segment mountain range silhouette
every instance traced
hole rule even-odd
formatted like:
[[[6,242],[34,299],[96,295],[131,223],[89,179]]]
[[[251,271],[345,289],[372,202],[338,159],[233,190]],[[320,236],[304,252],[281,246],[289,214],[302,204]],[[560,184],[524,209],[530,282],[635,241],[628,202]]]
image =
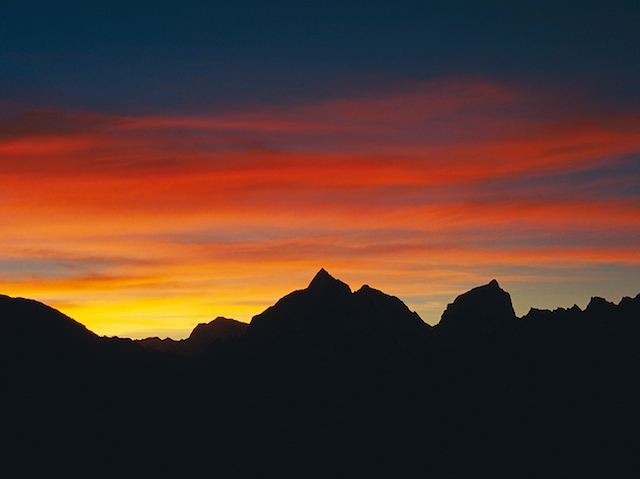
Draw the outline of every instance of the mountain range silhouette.
[[[439,324],[431,328],[397,298],[365,285],[355,292],[322,269],[305,289],[290,293],[246,324],[222,317],[196,327],[185,341],[151,338],[139,341],[100,337],[58,311],[32,300],[0,296],[0,417],[4,438],[0,453],[0,477],[488,477],[640,477],[640,295],[613,303],[596,297],[583,309],[532,310],[520,319],[515,315],[509,294],[494,280],[459,296],[446,309]]]

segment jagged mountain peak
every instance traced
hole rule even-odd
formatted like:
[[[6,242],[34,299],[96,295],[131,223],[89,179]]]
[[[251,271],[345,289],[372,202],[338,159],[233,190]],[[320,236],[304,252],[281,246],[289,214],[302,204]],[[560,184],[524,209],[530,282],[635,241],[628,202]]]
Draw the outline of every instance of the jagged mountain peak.
[[[592,296],[589,303],[586,309],[597,307],[600,305],[615,305],[614,303],[609,301],[602,297],[596,296]]]
[[[617,307],[614,303],[607,300],[603,298],[598,296],[593,296],[585,309],[585,313],[590,317],[611,316],[617,311]]]
[[[312,291],[325,291],[329,290],[342,291],[351,293],[350,287],[345,283],[335,278],[322,267],[316,274],[308,286],[307,290]]]
[[[399,299],[365,285],[354,293],[348,285],[330,275],[325,269],[320,269],[306,289],[293,292],[281,299],[273,306],[253,318],[247,333],[248,337],[263,344],[271,343],[285,348],[295,344],[300,348],[318,352],[358,350],[365,345],[387,345],[392,342],[403,343],[407,336],[420,335],[427,327],[416,313],[411,312]]]
[[[510,295],[500,287],[497,281],[493,279],[489,283],[474,288],[456,298],[453,303],[448,305],[442,316],[440,326],[445,329],[458,330],[463,328],[474,331],[478,328],[486,328],[495,329],[517,318],[513,308]]]

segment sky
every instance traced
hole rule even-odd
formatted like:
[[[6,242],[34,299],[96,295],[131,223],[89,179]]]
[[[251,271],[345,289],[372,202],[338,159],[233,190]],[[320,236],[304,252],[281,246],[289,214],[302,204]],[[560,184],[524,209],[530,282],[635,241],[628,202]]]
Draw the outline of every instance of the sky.
[[[62,311],[102,336],[185,338],[195,325],[222,315],[247,322],[290,291],[304,288],[321,267],[357,290],[363,283],[398,297],[432,325],[457,295],[495,278],[511,295],[518,316],[531,308],[585,307],[593,295],[614,301],[640,293],[640,2],[543,1],[539,2],[363,2],[27,2],[7,2],[0,17],[0,294],[37,299]]]

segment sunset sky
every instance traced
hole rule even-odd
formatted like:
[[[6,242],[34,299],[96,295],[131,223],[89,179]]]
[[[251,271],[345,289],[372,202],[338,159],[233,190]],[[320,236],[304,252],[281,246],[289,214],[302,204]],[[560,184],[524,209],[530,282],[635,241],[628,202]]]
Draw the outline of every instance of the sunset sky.
[[[248,321],[289,291],[304,288],[321,266],[356,289],[365,283],[401,298],[427,322],[436,323],[447,304],[460,293],[495,278],[512,296],[517,315],[531,308],[584,307],[594,294],[614,301],[640,293],[640,2],[527,2],[518,7],[500,0],[491,2],[353,2],[137,2],[88,6],[83,2],[9,2],[0,17],[0,294],[33,298],[59,309],[100,335],[186,337],[196,324],[222,316]]]

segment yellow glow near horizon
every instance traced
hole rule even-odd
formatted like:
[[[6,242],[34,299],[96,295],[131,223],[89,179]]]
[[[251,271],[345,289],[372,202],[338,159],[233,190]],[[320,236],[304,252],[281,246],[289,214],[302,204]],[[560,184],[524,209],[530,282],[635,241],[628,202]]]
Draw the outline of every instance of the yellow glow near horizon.
[[[40,112],[16,119],[20,126],[0,135],[0,293],[37,299],[58,308],[100,335],[185,337],[195,325],[223,315],[246,322],[291,290],[303,288],[321,266],[356,289],[365,283],[401,298],[431,324],[437,322],[445,306],[459,293],[495,278],[513,295],[517,313],[524,314],[529,307],[584,305],[591,295],[636,295],[640,280],[640,203],[638,196],[640,142],[637,115],[605,113],[587,117],[569,100],[543,97],[486,81],[442,81],[419,86],[414,91],[306,105],[206,117],[172,116],[111,117],[70,112]]]

